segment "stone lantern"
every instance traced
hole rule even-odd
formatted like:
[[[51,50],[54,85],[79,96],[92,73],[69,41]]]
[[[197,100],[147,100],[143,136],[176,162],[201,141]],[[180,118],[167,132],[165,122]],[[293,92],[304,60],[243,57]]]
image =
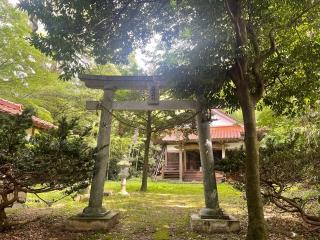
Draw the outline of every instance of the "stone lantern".
[[[121,189],[120,194],[124,196],[128,196],[129,194],[126,190],[126,180],[129,175],[129,168],[131,164],[127,156],[125,154],[122,160],[117,164],[120,168],[120,172],[119,175],[121,179]]]

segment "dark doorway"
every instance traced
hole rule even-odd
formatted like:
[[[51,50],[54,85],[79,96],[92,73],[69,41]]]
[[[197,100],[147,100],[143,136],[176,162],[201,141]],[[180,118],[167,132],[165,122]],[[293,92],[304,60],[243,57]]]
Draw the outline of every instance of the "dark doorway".
[[[194,150],[192,151],[187,151],[186,154],[186,170],[189,171],[200,171],[201,164],[200,155],[199,151]]]
[[[216,161],[221,161],[222,159],[222,150],[213,150],[213,154],[215,162]]]

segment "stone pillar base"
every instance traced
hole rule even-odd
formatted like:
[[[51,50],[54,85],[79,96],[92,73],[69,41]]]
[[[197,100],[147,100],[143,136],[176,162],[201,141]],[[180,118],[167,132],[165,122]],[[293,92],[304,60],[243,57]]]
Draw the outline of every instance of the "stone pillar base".
[[[207,233],[219,233],[234,232],[238,232],[240,229],[240,222],[230,215],[225,215],[225,218],[219,219],[202,219],[199,214],[192,214],[190,224],[191,222],[191,229],[196,232]]]
[[[119,221],[118,218],[119,218],[119,214],[118,212],[110,211],[108,214],[102,217],[94,217],[74,216],[69,218],[65,226],[67,230],[74,231],[84,231],[103,230],[107,231],[114,227]]]
[[[125,191],[123,191],[119,192],[120,195],[126,197],[130,196],[130,194],[129,193]]]

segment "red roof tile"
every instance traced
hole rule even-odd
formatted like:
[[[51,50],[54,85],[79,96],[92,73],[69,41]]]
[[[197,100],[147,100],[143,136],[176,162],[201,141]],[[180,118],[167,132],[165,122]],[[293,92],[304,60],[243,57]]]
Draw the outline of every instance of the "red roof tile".
[[[212,141],[217,140],[215,141],[224,140],[238,140],[242,139],[242,135],[244,134],[244,128],[240,125],[235,125],[231,126],[221,126],[211,127],[210,129]],[[184,140],[181,132],[172,132],[169,134],[165,135],[162,139],[162,141],[168,142],[172,142]],[[189,134],[187,139],[193,141],[198,140],[198,136],[195,134]]]
[[[22,106],[21,104],[17,104],[4,99],[0,98],[0,112],[2,112],[7,113],[12,115],[19,114],[22,112]]]
[[[221,110],[219,109],[212,109],[212,120],[210,126],[211,137],[213,141],[230,140],[243,140],[244,129],[242,124],[238,123],[239,122]],[[162,139],[162,141],[167,142],[171,142],[182,141],[185,136],[183,136],[182,132],[176,131],[171,131],[165,135]],[[193,141],[197,141],[199,137],[195,134],[189,134],[186,140]]]
[[[235,126],[229,126],[211,127],[210,130],[212,139],[240,139],[242,134],[244,133],[244,130],[242,126],[238,125],[233,125]]]
[[[20,114],[22,113],[23,105],[21,104],[14,103],[4,99],[0,98],[0,112],[7,113],[5,114],[15,115]],[[34,127],[44,129],[50,129],[56,127],[52,123],[45,121],[35,116],[32,116],[32,120]]]
[[[33,125],[37,128],[46,129],[50,129],[55,127],[55,125],[49,122],[43,120],[37,117],[33,116],[32,117]]]

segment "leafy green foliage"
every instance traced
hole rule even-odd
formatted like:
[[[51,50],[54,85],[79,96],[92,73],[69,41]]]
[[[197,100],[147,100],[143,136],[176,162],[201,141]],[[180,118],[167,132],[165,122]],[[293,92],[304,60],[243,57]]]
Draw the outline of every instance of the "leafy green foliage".
[[[19,152],[17,150],[22,147],[27,143],[26,130],[32,127],[32,118],[33,110],[27,109],[20,115],[14,116],[3,114],[0,115],[1,131],[0,129],[1,139],[1,157],[4,158],[1,162],[0,160],[1,165],[5,163],[6,156],[10,157]]]
[[[284,211],[294,213],[298,213],[306,223],[317,226],[320,222],[319,212],[320,206],[318,201],[320,194],[320,166],[318,146],[320,142],[319,105],[318,107],[305,109],[303,116],[288,120],[282,119],[280,126],[276,126],[270,130],[261,143],[260,154],[261,164],[260,168],[261,192],[267,203],[271,203]],[[226,161],[221,162],[221,166],[217,166],[230,173],[230,178],[235,182],[236,186],[242,188],[245,180],[245,153],[242,149],[232,154],[228,153]]]
[[[319,32],[315,30],[319,25],[319,2],[305,1],[301,1],[290,4],[278,4],[276,12],[281,13],[282,20],[286,18],[291,19],[291,25],[279,30],[278,49],[276,53],[266,64],[266,71],[269,78],[267,87],[266,88],[267,94],[264,102],[270,106],[275,112],[293,115],[298,113],[308,104],[313,104],[318,100],[319,82],[319,59],[315,56],[319,50],[320,37]],[[308,12],[299,18],[299,13]],[[290,16],[287,15],[291,13],[297,13]],[[316,7],[312,8],[313,3]],[[312,11],[306,11],[310,8]]]
[[[296,112],[307,101],[315,102],[319,85],[319,61],[317,55],[319,48],[319,32],[315,30],[319,27],[319,4],[310,0],[302,1],[292,1],[284,3],[280,1],[252,1],[247,3],[240,1],[239,5],[243,11],[243,16],[247,22],[248,40],[240,49],[236,49],[234,42],[234,31],[227,12],[225,1],[196,1],[192,0],[184,1],[135,1],[118,1],[116,7],[114,2],[106,2],[96,1],[86,2],[60,1],[56,2],[48,1],[39,2],[21,1],[20,7],[39,19],[45,26],[48,34],[34,33],[31,39],[32,44],[55,60],[62,61],[65,78],[69,78],[78,71],[83,71],[86,67],[80,56],[88,55],[96,59],[97,63],[117,62],[127,62],[127,57],[137,48],[143,48],[145,44],[156,36],[160,41],[157,48],[165,52],[156,65],[159,73],[166,73],[173,79],[179,80],[178,94],[189,95],[200,91],[207,99],[208,104],[222,105],[235,108],[239,107],[235,93],[236,86],[228,81],[231,77],[227,74],[238,56],[243,54],[247,57],[249,85],[253,93],[256,86],[254,69],[256,50],[269,48],[270,36],[275,40],[277,51],[267,59],[259,68],[263,76],[266,93],[264,104],[269,105],[277,112],[283,112],[289,114]]]
[[[33,136],[27,136],[27,129],[32,128],[31,111],[25,111],[20,115],[16,116],[4,115],[0,116],[1,125],[0,134],[0,171],[1,175],[0,182],[0,210],[1,214],[0,223],[0,228],[5,226],[5,218],[4,209],[13,205],[19,199],[18,192],[35,193],[46,192],[56,190],[65,190],[65,194],[70,194],[87,186],[93,170],[93,159],[95,150],[86,143],[85,138],[89,132],[87,129],[80,131],[77,120],[67,121],[65,117],[60,120],[58,128],[52,129],[47,132],[41,132]]]
[[[59,71],[57,63],[53,61],[38,50],[31,46],[26,38],[30,35],[31,30],[28,24],[28,18],[26,14],[17,9],[12,6],[6,0],[0,2],[0,49],[1,53],[0,60],[0,96],[11,101],[23,104],[26,107],[32,107],[35,111],[37,116],[48,121],[53,122],[63,116],[67,116],[71,118],[79,116],[81,125],[93,127],[98,120],[94,113],[88,113],[85,108],[85,100],[90,99],[98,99],[102,95],[96,91],[90,90],[84,87],[82,83],[75,79],[69,82],[63,82],[58,79]],[[105,70],[111,72],[116,72],[115,67]]]
[[[30,191],[38,191],[47,188],[58,188],[58,189],[70,187],[69,191],[75,191],[79,188],[83,188],[83,186],[87,185],[92,173],[93,167],[94,149],[87,145],[85,137],[90,133],[90,129],[79,130],[78,120],[74,119],[67,121],[66,118],[62,118],[59,122],[58,128],[46,133],[37,134],[29,140],[32,146],[32,150],[35,167],[40,173],[40,180],[45,176],[45,182],[41,182],[41,186],[38,190],[37,186]]]
[[[143,19],[147,19],[159,14],[158,9],[166,8],[169,12],[163,11],[161,14],[168,17],[171,11],[170,6],[157,1],[150,4],[144,1],[129,1],[109,2],[95,1],[91,2],[83,1],[76,2],[72,1],[57,2],[47,1],[38,2],[20,1],[20,7],[25,10],[31,15],[36,16],[45,26],[47,33],[46,35],[34,33],[31,39],[32,43],[39,49],[57,61],[62,61],[62,68],[64,72],[64,77],[69,78],[86,67],[81,56],[86,55],[94,56],[97,63],[104,64],[108,62],[119,63],[127,61],[127,56],[132,52],[134,45],[138,43],[136,35],[139,31],[139,40],[148,39],[153,31],[152,27],[146,29],[146,21],[140,21]],[[129,22],[127,16],[131,16]]]
[[[223,171],[227,173],[233,173],[237,172],[237,173],[242,175],[244,172],[240,170],[243,170],[244,169],[245,159],[245,153],[243,148],[238,149],[232,150],[226,152],[226,158],[222,160],[220,160],[216,165],[215,163],[215,168],[218,170]]]

